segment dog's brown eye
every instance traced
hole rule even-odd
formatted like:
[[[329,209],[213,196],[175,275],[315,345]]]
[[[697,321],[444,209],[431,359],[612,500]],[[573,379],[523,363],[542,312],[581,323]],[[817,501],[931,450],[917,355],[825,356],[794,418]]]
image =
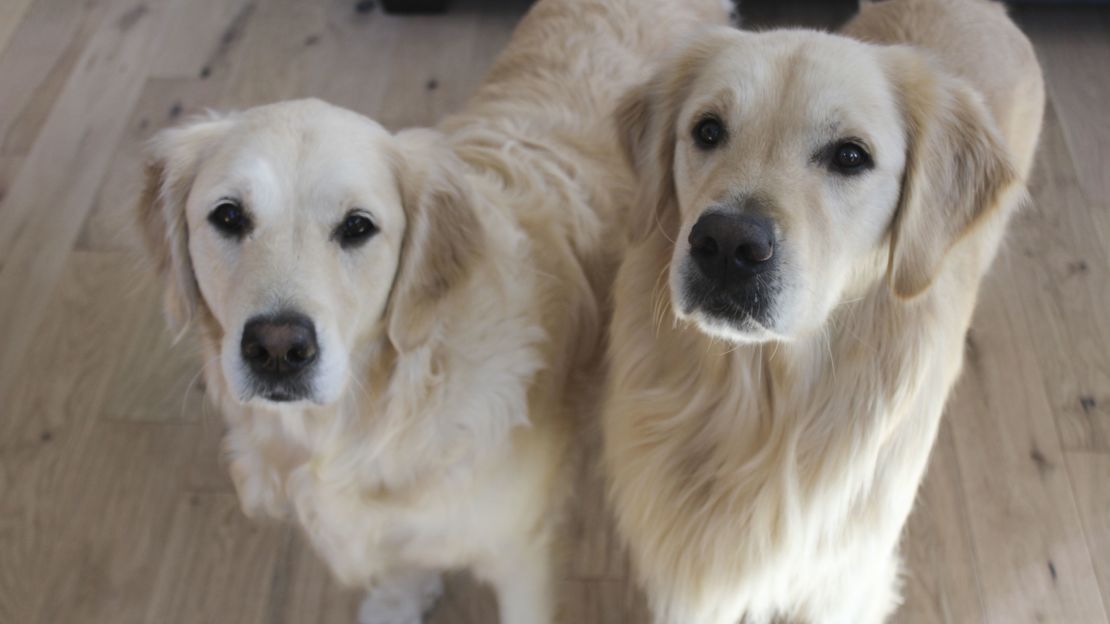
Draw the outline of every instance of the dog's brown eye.
[[[714,147],[723,141],[725,137],[725,129],[719,120],[711,117],[701,120],[695,127],[693,133],[693,137],[698,146],[708,149]]]
[[[344,248],[352,247],[360,245],[377,233],[378,229],[366,214],[352,212],[346,216],[337,228],[333,236]]]
[[[235,238],[241,238],[250,230],[251,222],[240,204],[232,200],[222,200],[208,216],[208,221],[224,235]]]
[[[871,161],[870,157],[863,147],[853,142],[844,142],[837,147],[833,157],[833,164],[841,173],[857,173],[869,167]]]

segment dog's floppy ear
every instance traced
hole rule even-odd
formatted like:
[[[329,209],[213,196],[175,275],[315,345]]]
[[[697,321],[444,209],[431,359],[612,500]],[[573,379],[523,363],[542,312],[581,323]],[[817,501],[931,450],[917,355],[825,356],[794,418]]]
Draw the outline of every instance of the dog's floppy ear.
[[[193,316],[199,297],[198,290],[188,250],[188,231],[185,215],[185,204],[200,161],[206,149],[229,128],[232,122],[227,118],[210,115],[181,126],[160,131],[147,145],[144,186],[137,205],[136,216],[145,245],[164,287],[164,306],[168,322],[172,330],[179,335],[186,329]]]
[[[616,112],[618,138],[625,156],[637,177],[637,191],[627,227],[628,238],[634,243],[644,241],[656,227],[661,227],[665,214],[677,212],[673,174],[674,146],[674,117],[665,112],[667,101],[660,87],[661,77],[657,77],[645,84],[634,88],[623,97]]]
[[[475,211],[473,193],[464,175],[462,163],[453,152],[441,145],[442,135],[428,130],[411,130],[400,133],[397,137],[401,147],[395,170],[400,186],[407,224],[402,244],[400,264],[390,297],[387,330],[390,341],[402,354],[425,343],[434,331],[437,319],[448,313],[446,306],[452,292],[469,276],[484,248],[484,231]]]
[[[907,145],[906,162],[900,197],[894,221],[888,267],[889,283],[895,295],[902,299],[910,299],[924,292],[934,280],[948,251],[978,225],[1000,212],[1010,191],[1022,186],[996,125],[980,96],[965,83],[945,73],[927,58],[907,48],[890,48],[885,63],[899,97],[906,129]]]
[[[618,141],[627,160],[638,178],[638,190],[627,231],[632,242],[644,241],[658,226],[672,239],[678,222],[674,178],[674,150],[677,140],[676,117],[690,87],[707,60],[718,48],[728,28],[703,32],[696,42],[681,48],[677,54],[665,60],[655,75],[644,84],[633,88],[623,96],[616,109],[615,120]]]

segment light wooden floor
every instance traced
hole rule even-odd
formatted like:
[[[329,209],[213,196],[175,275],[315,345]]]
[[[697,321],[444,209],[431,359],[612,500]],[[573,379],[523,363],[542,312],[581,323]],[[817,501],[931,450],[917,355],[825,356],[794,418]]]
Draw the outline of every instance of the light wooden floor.
[[[354,0],[0,0],[0,442],[0,623],[351,623],[358,595],[338,589],[292,529],[246,522],[218,459],[219,418],[206,408],[188,348],[171,349],[152,288],[124,225],[138,185],[140,142],[158,128],[205,107],[241,107],[287,97],[315,95],[372,115],[392,127],[429,123],[463,102],[527,5],[522,0],[460,1],[446,17],[400,18],[354,11]],[[906,602],[897,622],[1106,623],[1110,594],[1110,249],[1110,9],[1022,9],[1017,14],[1035,42],[1047,72],[1051,101],[1032,189],[1035,203],[1015,221],[1006,251],[987,282],[968,345],[967,368],[947,415],[907,538]],[[583,470],[568,552],[567,622],[577,624],[643,622],[645,617],[626,581],[626,564],[606,531],[597,481]],[[440,624],[493,623],[491,597],[458,577],[433,619]],[[792,20],[781,8],[755,7],[751,13],[765,24]],[[817,24],[843,15],[825,6],[800,17]]]

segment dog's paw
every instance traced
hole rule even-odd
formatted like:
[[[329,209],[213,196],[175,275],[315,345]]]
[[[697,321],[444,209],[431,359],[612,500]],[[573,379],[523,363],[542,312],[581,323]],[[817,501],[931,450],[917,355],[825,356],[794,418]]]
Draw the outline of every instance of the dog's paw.
[[[431,610],[443,592],[443,583],[439,574],[415,575],[386,579],[371,589],[359,607],[358,616],[358,624],[421,624],[425,614]]]

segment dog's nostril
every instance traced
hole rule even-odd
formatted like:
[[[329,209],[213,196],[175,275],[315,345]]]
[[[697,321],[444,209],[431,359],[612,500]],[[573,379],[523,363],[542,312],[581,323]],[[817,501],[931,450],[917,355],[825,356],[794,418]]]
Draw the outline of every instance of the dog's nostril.
[[[298,345],[291,348],[286,356],[286,360],[295,365],[303,365],[312,361],[315,357],[317,351],[310,345],[306,344],[304,345]]]
[[[719,250],[716,240],[707,236],[695,241],[691,248],[691,251],[694,255],[704,257],[711,257],[716,255]]]
[[[249,341],[244,343],[243,348],[243,357],[250,361],[256,361],[268,358],[268,356],[264,348],[258,342]]]
[[[743,243],[736,248],[735,253],[737,259],[743,262],[757,264],[769,261],[773,256],[774,250],[773,243],[769,240],[765,242],[751,241]]]

